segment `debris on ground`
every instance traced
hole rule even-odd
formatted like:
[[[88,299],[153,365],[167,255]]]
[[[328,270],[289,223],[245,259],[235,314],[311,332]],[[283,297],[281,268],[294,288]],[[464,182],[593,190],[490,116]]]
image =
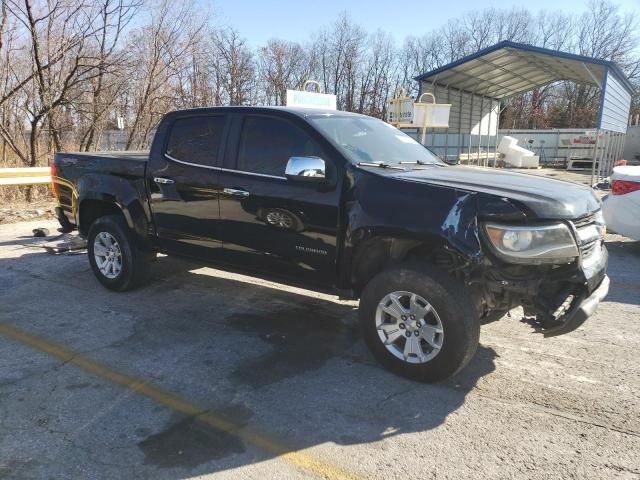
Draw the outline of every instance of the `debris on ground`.
[[[39,227],[41,228],[36,228],[32,230],[34,238],[35,237],[45,237],[49,236],[49,230],[46,228],[45,228]]]

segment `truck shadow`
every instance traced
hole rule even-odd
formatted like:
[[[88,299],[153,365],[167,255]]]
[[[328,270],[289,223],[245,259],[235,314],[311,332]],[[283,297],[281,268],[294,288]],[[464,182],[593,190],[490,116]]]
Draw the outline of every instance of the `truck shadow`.
[[[443,424],[448,416],[463,405],[467,395],[484,376],[495,370],[496,351],[481,345],[469,365],[457,376],[437,384],[421,384],[398,377],[382,369],[367,350],[359,331],[355,303],[334,301],[229,279],[215,274],[194,274],[200,265],[162,257],[154,266],[155,281],[148,288],[163,297],[177,291],[176,287],[187,282],[193,292],[225,291],[224,306],[215,301],[211,311],[201,313],[189,307],[185,313],[189,320],[180,324],[181,335],[197,338],[210,335],[212,323],[241,338],[246,350],[235,357],[226,368],[206,373],[202,381],[229,383],[237,396],[255,398],[272,397],[274,390],[282,389],[278,413],[271,411],[265,415],[280,418],[285,429],[294,432],[278,437],[278,444],[286,446],[286,451],[294,451],[329,442],[341,445],[367,444],[402,434],[427,431]],[[218,471],[218,464],[226,470],[236,454],[243,452],[249,446],[225,430],[219,430],[199,422],[193,417],[177,415],[164,429],[141,440],[138,446],[145,454],[145,462],[160,467],[179,467],[199,470],[204,464],[207,472]],[[214,416],[220,415],[240,431],[255,428],[264,429],[264,410],[254,408],[251,403],[234,403],[213,407]],[[218,366],[217,356],[204,353],[203,363],[210,368]],[[174,330],[177,326],[154,322],[154,328],[168,328]],[[307,436],[299,436],[300,431],[314,432]],[[392,411],[402,411],[402,415],[388,415]],[[213,311],[225,313],[211,317]],[[332,428],[321,427],[326,421]]]
[[[377,442],[403,434],[424,432],[442,425],[450,414],[459,410],[480,379],[494,371],[496,354],[492,348],[481,346],[471,363],[457,376],[439,384],[420,384],[395,376],[379,367],[365,347],[357,327],[355,303],[339,301],[309,292],[291,291],[244,278],[230,278],[217,270],[202,271],[202,264],[162,257],[152,265],[151,283],[139,290],[122,295],[102,290],[89,269],[79,270],[85,260],[75,255],[49,255],[30,248],[23,256],[32,266],[46,260],[51,279],[80,275],[76,282],[92,292],[82,301],[90,310],[102,301],[126,312],[134,322],[113,327],[132,333],[115,343],[106,341],[99,354],[105,364],[124,364],[130,374],[154,361],[158,348],[166,350],[167,365],[156,365],[160,373],[152,381],[162,387],[170,377],[181,376],[181,396],[207,409],[195,416],[174,413],[170,418],[150,424],[147,417],[137,425],[128,425],[117,417],[131,418],[117,406],[98,407],[87,424],[100,423],[78,434],[77,441],[87,451],[85,471],[100,471],[103,464],[117,464],[122,459],[112,452],[131,451],[129,462],[141,462],[138,472],[143,476],[175,479],[229,470],[321,444],[353,445]],[[78,303],[78,290],[69,287],[51,291],[52,282],[33,282],[30,295],[44,299],[55,294],[59,298],[49,308],[66,304],[62,296],[68,296],[67,304]],[[93,316],[65,316],[65,330],[81,332],[87,330],[86,321],[95,322],[96,329],[103,320],[99,311]],[[92,387],[78,382],[58,387],[79,402],[88,402]],[[251,432],[263,432],[278,447],[270,451],[257,450]],[[77,457],[61,452],[55,460],[70,472],[76,467]],[[201,420],[204,414],[225,421],[222,428]],[[149,401],[133,395],[143,411]],[[201,389],[215,393],[209,397],[200,395]],[[32,451],[29,456],[37,459],[42,452]],[[100,458],[100,463],[92,464],[92,458]],[[111,315],[109,322],[121,318]],[[20,283],[14,278],[10,286]]]

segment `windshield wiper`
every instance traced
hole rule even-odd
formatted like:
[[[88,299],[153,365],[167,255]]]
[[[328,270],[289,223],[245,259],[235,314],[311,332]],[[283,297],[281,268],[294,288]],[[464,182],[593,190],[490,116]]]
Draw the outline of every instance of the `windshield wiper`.
[[[398,163],[403,164],[415,164],[420,165],[439,166],[445,166],[436,162],[425,162],[421,160],[413,160],[411,161],[401,161]]]
[[[406,170],[403,168],[398,166],[392,165],[382,162],[359,162],[358,161],[357,166],[367,166],[383,168]]]

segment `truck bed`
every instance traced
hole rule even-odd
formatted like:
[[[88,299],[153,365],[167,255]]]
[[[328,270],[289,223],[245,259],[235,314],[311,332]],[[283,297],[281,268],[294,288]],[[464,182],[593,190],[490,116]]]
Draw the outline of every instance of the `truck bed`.
[[[103,173],[131,178],[140,178],[144,176],[149,151],[105,151],[103,152],[66,152],[56,153],[54,159],[54,163],[57,168],[58,175],[63,177],[72,182],[78,177],[87,173]]]
[[[129,185],[140,192],[144,192],[144,182],[148,157],[148,151],[107,151],[105,152],[61,152],[55,154],[52,169],[52,181],[55,186],[60,209],[58,216],[64,215],[68,223],[74,227],[77,221],[75,214],[77,207],[76,202],[78,182],[83,181],[88,182],[88,188],[92,189],[94,185],[104,182],[123,182],[118,185]],[[114,185],[110,188],[115,190],[121,188]]]

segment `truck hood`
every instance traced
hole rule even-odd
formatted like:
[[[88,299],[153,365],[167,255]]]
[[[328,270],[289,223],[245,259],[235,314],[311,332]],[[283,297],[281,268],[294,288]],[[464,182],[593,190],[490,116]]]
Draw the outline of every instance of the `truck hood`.
[[[600,208],[600,201],[589,187],[569,182],[533,175],[486,168],[452,166],[448,167],[417,168],[403,172],[393,172],[392,177],[398,180],[444,186],[472,192],[478,192],[518,202],[534,212],[537,217],[544,219],[573,219],[589,215]]]

